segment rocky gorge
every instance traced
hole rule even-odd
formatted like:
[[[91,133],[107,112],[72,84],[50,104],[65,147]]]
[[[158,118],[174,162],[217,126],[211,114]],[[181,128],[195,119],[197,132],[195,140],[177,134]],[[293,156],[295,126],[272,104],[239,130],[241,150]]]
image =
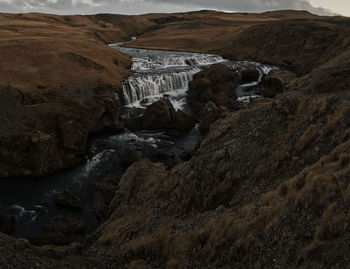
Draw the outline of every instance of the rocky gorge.
[[[34,240],[17,239],[0,233],[1,264],[10,268],[296,268],[346,268],[350,262],[348,258],[349,216],[349,170],[350,106],[348,86],[348,18],[317,17],[310,14],[287,11],[254,15],[231,15],[209,12],[176,15],[172,19],[140,17],[134,27],[140,36],[126,46],[154,48],[184,50],[188,41],[187,36],[179,36],[177,42],[161,42],[168,39],[164,32],[180,33],[191,27],[194,37],[197,30],[210,32],[212,25],[204,23],[202,16],[209,15],[212,23],[227,27],[223,36],[227,40],[215,45],[205,40],[200,44],[207,44],[206,53],[215,52],[231,60],[253,60],[280,66],[275,70],[263,73],[265,65],[255,64],[218,64],[196,71],[187,91],[188,109],[184,106],[185,113],[175,109],[178,99],[168,95],[168,91],[158,92],[157,100],[142,110],[143,116],[126,109],[127,117],[121,112],[121,103],[128,103],[120,85],[95,84],[84,93],[82,87],[72,94],[70,89],[63,87],[59,91],[36,88],[36,93],[21,90],[9,85],[2,87],[4,105],[24,113],[1,114],[4,121],[0,154],[2,175],[46,175],[60,169],[76,165],[84,159],[89,135],[102,131],[118,131],[125,127],[136,132],[152,129],[165,131],[175,139],[190,130],[198,121],[202,136],[190,152],[182,152],[185,161],[169,163],[168,155],[141,154],[116,144],[115,149],[123,155],[125,173],[112,171],[114,177],[94,184],[94,194],[101,216],[101,225],[82,241],[76,239],[57,241],[50,235],[60,233],[81,233],[84,228],[81,222],[56,218],[46,224],[44,237]],[[7,232],[13,221],[12,217],[0,216],[0,231]],[[130,75],[131,58],[120,53],[125,61],[123,79]],[[113,16],[100,16],[113,25]],[[197,44],[190,49],[200,51],[206,49]],[[140,101],[149,102],[149,96],[142,95]],[[242,23],[244,16],[250,17],[249,22]],[[203,23],[202,29],[194,28],[199,22]],[[112,36],[107,42],[120,42]],[[235,25],[239,22],[243,25],[239,31]],[[194,63],[186,61],[183,65],[190,66]],[[140,73],[131,79],[140,80]]]

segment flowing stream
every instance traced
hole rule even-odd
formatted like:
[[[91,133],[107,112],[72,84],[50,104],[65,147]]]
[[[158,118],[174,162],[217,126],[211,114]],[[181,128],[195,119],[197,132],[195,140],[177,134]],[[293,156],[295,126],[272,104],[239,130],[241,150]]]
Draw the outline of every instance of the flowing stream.
[[[0,179],[0,211],[15,215],[17,220],[14,229],[14,236],[19,237],[37,236],[43,233],[43,224],[58,215],[66,217],[73,217],[83,220],[87,225],[87,233],[92,232],[99,223],[92,205],[90,189],[91,183],[98,182],[107,178],[117,179],[124,173],[120,165],[119,155],[125,148],[132,148],[145,152],[157,152],[162,151],[173,155],[176,161],[180,161],[180,154],[184,151],[193,149],[199,140],[200,134],[198,126],[182,137],[176,138],[167,137],[163,132],[133,132],[126,131],[120,134],[104,135],[92,139],[88,151],[88,159],[85,164],[71,170],[63,171],[41,179],[20,178]],[[270,72],[273,67],[251,62],[235,62],[226,60],[217,55],[191,53],[127,48],[119,44],[111,44],[110,46],[132,56],[134,74],[123,81],[124,97],[124,117],[141,115],[146,107],[163,97],[168,97],[176,109],[180,109],[191,112],[187,105],[186,100],[188,85],[196,73],[213,64],[222,63],[239,72],[246,68],[258,69],[261,75],[258,81],[249,84],[241,85],[237,88],[238,100],[244,101],[260,96],[258,86],[263,74]],[[84,208],[80,211],[74,211],[56,206],[54,202],[54,195],[67,189],[80,198]]]

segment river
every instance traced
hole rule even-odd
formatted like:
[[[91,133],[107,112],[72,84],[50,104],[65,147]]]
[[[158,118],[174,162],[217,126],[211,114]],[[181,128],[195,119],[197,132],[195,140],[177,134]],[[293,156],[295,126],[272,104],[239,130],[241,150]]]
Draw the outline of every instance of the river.
[[[0,211],[15,215],[16,221],[13,235],[17,237],[28,237],[41,235],[43,231],[43,224],[59,215],[66,217],[73,217],[83,220],[87,226],[87,233],[92,232],[97,226],[99,222],[92,204],[92,198],[90,190],[91,183],[101,181],[107,178],[118,180],[123,173],[120,163],[119,156],[124,149],[131,148],[144,152],[152,152],[163,151],[173,155],[177,162],[181,161],[180,156],[183,151],[192,150],[199,141],[200,133],[197,126],[183,137],[175,138],[168,137],[162,132],[134,132],[126,131],[122,133],[101,135],[93,138],[90,142],[87,154],[88,158],[85,164],[70,170],[60,172],[48,177],[37,179],[21,177],[0,180]],[[273,67],[257,63],[229,61],[217,55],[141,49],[124,48],[121,44],[111,44],[110,47],[117,49],[132,56],[134,74],[123,81],[124,101],[123,117],[141,115],[146,107],[161,98],[166,97],[171,101],[175,109],[180,109],[192,113],[186,102],[188,86],[194,75],[212,64],[221,63],[239,72],[246,68],[259,69],[261,76],[259,81],[244,85],[240,85],[237,89],[237,96],[239,101],[247,101],[251,98],[260,97],[258,85],[263,75],[268,73]],[[74,211],[56,206],[54,202],[54,196],[67,189],[80,198],[84,208],[80,211]]]

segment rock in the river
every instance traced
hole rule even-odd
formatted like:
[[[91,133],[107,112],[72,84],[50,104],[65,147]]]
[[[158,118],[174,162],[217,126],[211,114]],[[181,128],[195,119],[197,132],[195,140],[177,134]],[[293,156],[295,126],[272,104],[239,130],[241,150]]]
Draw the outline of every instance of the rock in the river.
[[[152,130],[159,130],[163,129],[164,130],[169,128],[173,121],[174,120],[175,110],[171,103],[168,99],[162,99],[147,107],[147,108],[142,117],[142,125],[143,129]]]
[[[241,73],[241,83],[246,84],[244,83],[249,83],[258,81],[260,76],[260,72],[256,69],[243,69]]]
[[[169,100],[164,98],[156,102],[149,106],[141,117],[137,117],[126,119],[125,122],[127,128],[133,131],[142,130],[162,130],[166,131],[166,134],[172,136],[180,136],[185,134],[194,127],[195,123],[192,117],[180,110],[176,111],[173,106]]]
[[[189,84],[188,99],[189,104],[200,116],[207,102],[211,101],[215,103],[216,106],[230,107],[236,99],[236,89],[240,81],[240,77],[236,72],[221,64],[217,64],[210,67],[195,75],[193,81]]]
[[[82,208],[82,204],[80,199],[69,191],[65,190],[65,191],[56,195],[54,199],[55,199],[55,204],[63,207],[76,210],[80,210]]]
[[[120,161],[121,165],[125,168],[127,168],[130,166],[135,162],[139,161],[141,158],[141,154],[140,152],[130,148],[127,148],[121,153],[120,157]]]
[[[175,137],[183,135],[193,128],[195,124],[194,119],[186,113],[180,110],[179,110],[175,112],[174,117],[170,126],[166,132],[167,135],[173,136]]]

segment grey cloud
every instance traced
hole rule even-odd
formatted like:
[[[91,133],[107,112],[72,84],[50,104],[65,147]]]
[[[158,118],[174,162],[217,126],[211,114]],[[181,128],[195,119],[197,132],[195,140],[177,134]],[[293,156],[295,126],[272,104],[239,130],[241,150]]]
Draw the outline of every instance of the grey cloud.
[[[316,8],[311,5],[308,1],[302,0],[214,0],[216,1],[208,0],[177,0],[177,3],[180,3],[184,5],[201,8],[213,8],[222,10],[233,11],[256,12],[271,10],[282,9],[286,9],[307,10],[313,13],[323,15],[330,15],[332,11],[321,8]],[[171,3],[174,1],[170,0],[150,0],[153,2],[158,3],[162,3],[166,2]]]
[[[77,1],[69,0],[0,0],[0,11],[5,12],[26,12],[33,11],[71,14],[98,13],[102,12],[117,13],[136,14],[154,12],[169,12],[186,11],[198,9],[215,9],[229,11],[238,11],[255,12],[279,9],[290,9],[307,10],[313,13],[324,15],[332,13],[328,10],[313,7],[307,0],[214,0],[179,0],[175,1],[171,0],[75,0]]]

